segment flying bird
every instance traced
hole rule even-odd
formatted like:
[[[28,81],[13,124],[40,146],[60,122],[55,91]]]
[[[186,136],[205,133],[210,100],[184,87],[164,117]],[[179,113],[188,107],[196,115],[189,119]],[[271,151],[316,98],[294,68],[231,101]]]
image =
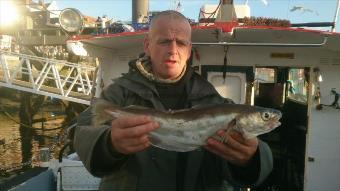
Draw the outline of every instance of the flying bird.
[[[291,11],[289,12],[300,11],[303,13],[307,12],[314,13],[318,16],[319,15],[317,11],[307,8],[306,8],[303,6],[295,6],[289,10]]]

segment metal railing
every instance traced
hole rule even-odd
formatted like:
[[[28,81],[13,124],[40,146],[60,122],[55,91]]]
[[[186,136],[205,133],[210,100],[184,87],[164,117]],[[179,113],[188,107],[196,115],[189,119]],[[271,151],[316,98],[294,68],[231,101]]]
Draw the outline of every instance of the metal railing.
[[[42,95],[49,96],[70,101],[89,105],[91,97],[94,87],[94,83],[96,75],[96,67],[80,64],[67,62],[62,60],[57,60],[22,54],[4,51],[0,50],[0,86],[16,89]]]

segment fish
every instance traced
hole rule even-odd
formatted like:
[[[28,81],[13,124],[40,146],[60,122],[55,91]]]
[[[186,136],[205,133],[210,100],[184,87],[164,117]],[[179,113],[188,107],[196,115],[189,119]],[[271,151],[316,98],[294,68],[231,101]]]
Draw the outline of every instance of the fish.
[[[282,114],[279,110],[242,104],[231,104],[227,103],[202,105],[193,107],[188,109],[164,111],[154,109],[135,105],[124,107],[120,107],[102,99],[97,99],[92,103],[93,126],[98,127],[109,121],[122,116],[126,116],[145,115],[151,117],[152,120],[158,123],[160,128],[154,130],[149,133],[150,145],[170,151],[183,152],[193,151],[206,144],[207,139],[211,137],[217,138],[216,131],[223,130],[227,133],[233,130],[240,132],[246,140],[271,131],[281,125],[280,120]],[[219,141],[224,141],[222,136]]]

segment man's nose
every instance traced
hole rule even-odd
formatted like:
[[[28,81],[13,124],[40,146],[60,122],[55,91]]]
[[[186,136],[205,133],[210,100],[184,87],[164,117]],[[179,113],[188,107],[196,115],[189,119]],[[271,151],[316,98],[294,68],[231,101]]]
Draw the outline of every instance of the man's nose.
[[[171,54],[177,54],[178,48],[177,44],[175,40],[172,40],[169,44],[168,49],[168,53]]]

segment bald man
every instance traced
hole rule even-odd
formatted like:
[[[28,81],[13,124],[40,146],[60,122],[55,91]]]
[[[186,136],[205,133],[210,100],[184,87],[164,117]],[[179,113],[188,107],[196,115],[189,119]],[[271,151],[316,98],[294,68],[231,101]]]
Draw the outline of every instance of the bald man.
[[[100,190],[131,191],[217,191],[226,190],[228,184],[240,187],[251,187],[260,184],[272,170],[272,154],[267,144],[255,138],[245,140],[238,132],[233,132],[227,135],[228,143],[222,143],[212,138],[208,139],[205,147],[190,152],[180,153],[161,149],[151,146],[148,133],[158,128],[158,124],[145,115],[120,117],[99,128],[91,127],[90,109],[80,115],[74,141],[75,147],[86,168],[94,175],[102,178]],[[120,106],[138,105],[163,110],[173,110],[184,109],[203,104],[218,104],[232,101],[220,96],[212,85],[193,70],[187,63],[191,53],[191,27],[188,21],[181,13],[174,11],[163,11],[153,18],[147,35],[144,41],[144,54],[140,58],[129,63],[130,69],[127,74],[117,79],[102,92],[101,98]],[[217,135],[223,135],[224,131],[218,131]]]

